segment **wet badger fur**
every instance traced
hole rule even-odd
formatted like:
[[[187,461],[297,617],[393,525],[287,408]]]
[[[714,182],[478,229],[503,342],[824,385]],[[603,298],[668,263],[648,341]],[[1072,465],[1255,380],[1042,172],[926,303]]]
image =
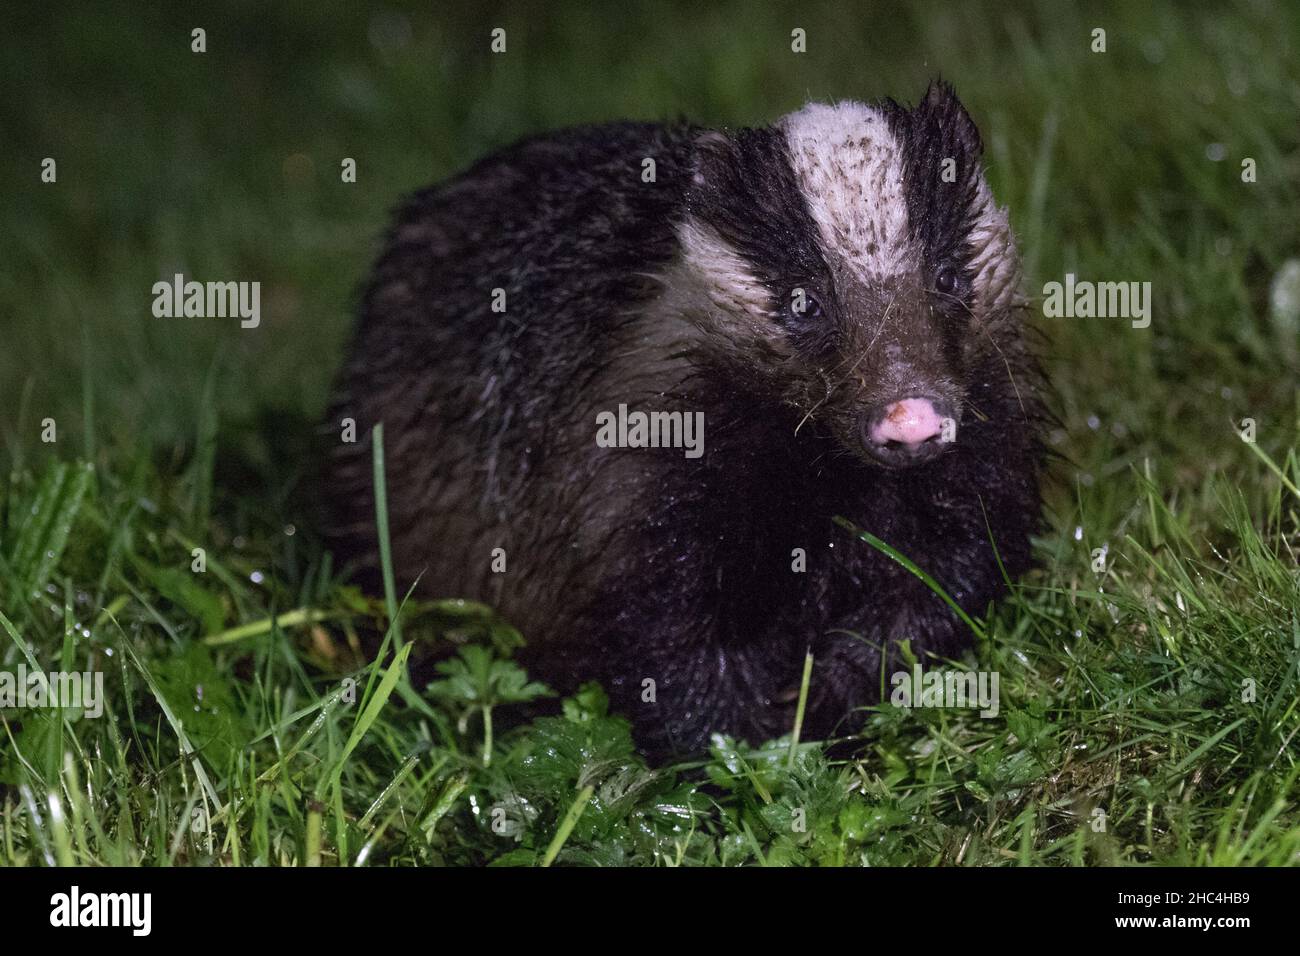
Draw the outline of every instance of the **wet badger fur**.
[[[330,420],[355,419],[359,436],[384,423],[394,567],[427,594],[489,601],[523,631],[529,671],[562,690],[599,679],[647,753],[697,752],[715,731],[758,741],[790,731],[806,650],[814,654],[804,736],[851,731],[853,709],[878,700],[904,639],[923,661],[960,654],[970,633],[922,581],[833,521],[837,515],[891,544],[932,576],[968,613],[982,614],[1005,580],[1027,569],[1039,511],[1039,375],[1022,330],[1018,256],[1011,231],[982,174],[980,133],[948,86],[934,83],[919,105],[810,104],[765,128],[729,132],[631,122],[578,128],[529,139],[488,158],[446,183],[415,194],[400,211],[371,277]],[[373,569],[376,555],[370,443],[362,440],[334,451],[329,478],[339,547]],[[623,406],[636,411],[704,412],[704,455],[691,459],[679,448],[600,447],[596,416]],[[505,573],[492,570],[496,548],[505,550]],[[492,310],[495,289],[504,290],[505,311]]]

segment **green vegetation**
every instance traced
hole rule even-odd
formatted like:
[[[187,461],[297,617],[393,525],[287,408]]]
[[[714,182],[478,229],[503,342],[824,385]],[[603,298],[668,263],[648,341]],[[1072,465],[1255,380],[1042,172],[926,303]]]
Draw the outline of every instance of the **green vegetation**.
[[[1120,3],[1083,12],[1048,4],[939,7],[916,1],[878,13],[853,5],[626,4],[602,14],[574,5],[284,9],[232,2],[223,14],[47,3],[12,13],[1,66],[4,204],[0,204],[0,669],[103,671],[105,713],[0,709],[0,864],[1293,864],[1300,860],[1300,574],[1300,330],[1275,281],[1300,254],[1300,7],[1278,2],[1194,7]],[[707,761],[650,770],[596,686],[558,703],[512,661],[520,636],[489,609],[461,601],[361,595],[320,550],[299,488],[355,296],[392,203],[523,133],[591,119],[687,117],[720,126],[764,123],[812,98],[917,98],[933,74],[951,79],[983,130],[991,180],[1022,238],[1031,293],[1064,276],[1153,283],[1153,324],[1037,318],[1061,422],[1041,567],[977,625],[974,666],[1001,674],[1001,713],[877,707],[854,755],[787,738],[758,749],[721,739]],[[151,285],[174,274],[262,281],[262,323],[153,317]],[[419,647],[456,642],[431,687],[413,685],[403,665]],[[507,54],[487,52],[492,27],[508,29]],[[808,30],[808,53],[790,53],[792,28]],[[207,53],[190,52],[192,27],[207,29]],[[57,183],[39,181],[44,157],[57,159]],[[365,655],[366,633],[386,635],[377,658]],[[357,159],[357,183],[340,181],[343,158]],[[1107,52],[1090,51],[1092,28],[1106,28]],[[1243,159],[1256,161],[1257,182],[1242,182]],[[1243,418],[1255,422],[1255,444],[1240,440]]]

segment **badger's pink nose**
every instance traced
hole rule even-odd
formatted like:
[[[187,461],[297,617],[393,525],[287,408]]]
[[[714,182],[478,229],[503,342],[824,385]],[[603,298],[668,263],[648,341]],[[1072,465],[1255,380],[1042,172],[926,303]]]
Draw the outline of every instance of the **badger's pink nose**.
[[[882,416],[870,425],[870,439],[876,446],[895,442],[910,446],[917,446],[941,434],[944,418],[930,400],[922,398],[909,398],[892,403],[885,408]]]

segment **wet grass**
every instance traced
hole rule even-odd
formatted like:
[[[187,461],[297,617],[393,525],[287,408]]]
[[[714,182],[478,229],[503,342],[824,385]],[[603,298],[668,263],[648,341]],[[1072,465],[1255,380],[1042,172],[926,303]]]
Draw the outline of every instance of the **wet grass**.
[[[1210,9],[1121,4],[1082,14],[1052,5],[935,7],[915,3],[884,17],[841,5],[636,7],[610,18],[563,6],[268,12],[248,3],[200,24],[183,12],[43,7],[16,13],[0,69],[4,102],[0,383],[0,667],[102,672],[105,712],[0,709],[0,863],[393,865],[414,864],[1291,864],[1300,859],[1297,765],[1300,650],[1300,333],[1282,279],[1300,254],[1300,15],[1291,5],[1245,3]],[[708,760],[651,770],[594,686],[538,718],[537,702],[556,702],[512,661],[520,635],[488,609],[456,600],[416,601],[395,590],[363,596],[319,548],[299,488],[352,303],[391,203],[521,133],[597,118],[686,116],[714,124],[763,123],[813,97],[915,99],[935,73],[952,80],[983,129],[991,180],[1022,238],[1030,293],[1063,276],[1153,283],[1153,324],[1038,318],[1061,422],[1040,567],[982,621],[969,665],[1001,675],[998,718],[957,710],[878,707],[854,755],[790,737],[757,749],[721,739]],[[151,284],[174,273],[263,281],[263,325],[151,317]],[[449,640],[459,648],[428,687],[414,684],[401,665],[418,648]],[[508,53],[487,54],[488,30],[507,27]],[[207,26],[208,53],[190,53],[191,27]],[[808,54],[788,52],[793,27],[808,30]],[[58,183],[38,181],[45,156],[57,158]],[[342,158],[358,159],[357,183],[340,181]],[[1092,28],[1107,29],[1107,52],[1090,51]]]

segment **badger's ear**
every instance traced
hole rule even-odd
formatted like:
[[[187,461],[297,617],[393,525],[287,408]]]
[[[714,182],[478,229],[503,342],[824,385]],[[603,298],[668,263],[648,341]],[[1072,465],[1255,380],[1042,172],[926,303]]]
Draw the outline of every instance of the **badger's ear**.
[[[693,143],[692,174],[691,186],[696,189],[718,182],[719,178],[733,175],[737,164],[736,143],[730,135],[722,130],[708,129],[696,134]]]
[[[923,98],[914,111],[913,121],[915,131],[949,156],[956,153],[972,163],[979,160],[982,154],[982,140],[977,127],[958,98],[950,84],[941,80],[934,80],[930,84]]]
[[[752,186],[746,174],[750,156],[736,137],[746,135],[750,131],[733,132],[715,129],[699,131],[692,139],[690,174],[686,195],[686,206],[694,214],[707,220],[717,218],[748,194]]]

